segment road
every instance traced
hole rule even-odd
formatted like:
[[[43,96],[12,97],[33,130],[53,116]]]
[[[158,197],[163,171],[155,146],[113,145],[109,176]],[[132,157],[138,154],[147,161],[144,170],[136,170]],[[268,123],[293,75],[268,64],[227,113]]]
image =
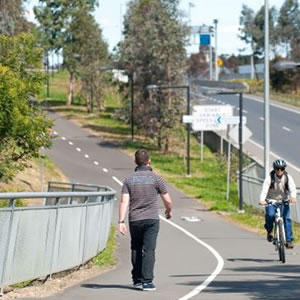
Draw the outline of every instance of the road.
[[[271,101],[270,104],[270,138],[271,162],[278,157],[281,157],[287,161],[289,165],[288,172],[291,172],[298,186],[300,187],[300,162],[298,157],[300,146],[300,109],[289,105],[282,104],[277,102]],[[247,117],[247,127],[251,130],[253,134],[250,139],[245,145],[247,147],[252,151],[254,146],[256,149],[254,155],[258,157],[260,162],[263,162],[264,132],[264,103],[261,98],[244,94],[243,109],[243,115]],[[239,98],[235,95],[213,95],[209,96],[201,96],[201,105],[220,105],[229,104],[234,107],[234,115],[239,116]],[[203,92],[204,90],[194,86],[197,94]]]
[[[99,299],[138,300],[142,299],[161,300],[177,300],[200,299],[206,300],[287,299],[299,299],[300,291],[299,281],[300,277],[299,246],[287,253],[287,263],[283,265],[279,261],[272,245],[263,238],[232,223],[220,215],[207,211],[195,200],[188,197],[171,186],[167,186],[174,202],[174,210],[171,222],[161,219],[161,228],[158,240],[157,256],[155,272],[155,283],[158,289],[153,292],[138,291],[131,288],[129,238],[128,236],[123,237],[117,234],[118,252],[118,264],[115,269],[67,289],[59,294],[46,298],[50,300],[80,300],[84,299],[93,300]],[[47,153],[72,181],[84,183],[90,183],[108,185],[120,192],[121,182],[134,168],[133,159],[116,147],[102,140],[91,134],[86,130],[54,114],[49,115],[56,120],[55,129],[58,136],[54,141],[53,148]],[[118,201],[114,211],[113,223],[116,227]],[[163,214],[164,209],[161,202],[159,213]],[[198,222],[189,222],[193,220]]]

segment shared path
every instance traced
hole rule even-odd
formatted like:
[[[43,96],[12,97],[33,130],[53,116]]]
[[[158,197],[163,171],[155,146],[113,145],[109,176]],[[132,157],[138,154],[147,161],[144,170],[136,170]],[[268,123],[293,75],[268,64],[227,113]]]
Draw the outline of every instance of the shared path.
[[[280,263],[272,245],[268,243],[264,238],[229,221],[221,215],[208,211],[195,200],[188,197],[170,185],[169,190],[174,203],[173,217],[169,222],[161,217],[161,226],[158,242],[155,272],[155,283],[158,290],[151,292],[133,290],[131,286],[129,236],[124,237],[117,233],[117,240],[118,248],[117,252],[118,262],[117,267],[110,271],[71,287],[53,296],[45,298],[51,300],[96,300],[100,299],[107,300],[113,299],[120,300],[182,300],[195,299],[212,300],[287,299],[299,300],[300,290],[300,247],[296,246],[293,250],[288,251],[286,264]],[[57,135],[53,147],[48,154],[73,182],[88,183],[107,185],[115,189],[119,195],[122,183],[125,177],[133,171],[134,167],[133,158],[128,156],[117,147],[100,139],[92,134],[89,128],[82,128],[54,113],[49,114],[55,121],[55,131]],[[119,201],[115,202],[113,224],[117,227],[117,210]],[[160,212],[162,217],[164,210],[161,202]]]

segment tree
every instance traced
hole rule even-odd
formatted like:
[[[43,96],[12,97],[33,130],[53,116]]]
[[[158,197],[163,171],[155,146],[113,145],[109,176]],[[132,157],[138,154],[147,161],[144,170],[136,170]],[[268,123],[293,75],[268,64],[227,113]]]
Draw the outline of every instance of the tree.
[[[28,31],[29,27],[29,22],[25,19],[24,14],[24,9],[22,5],[22,0],[1,0],[0,3],[0,35],[2,34],[10,36],[13,35],[26,31]]]
[[[299,39],[300,19],[300,15],[299,6],[298,0],[286,0],[281,7],[279,13],[277,31],[280,41],[286,50],[286,58],[291,57],[291,50],[292,44],[294,39]]]
[[[179,124],[183,102],[181,97],[176,94],[174,89],[161,90],[158,97],[154,97],[154,93],[150,93],[144,88],[150,84],[167,85],[171,86],[182,82],[183,71],[186,57],[185,46],[187,42],[187,29],[179,20],[177,7],[178,1],[142,0],[133,0],[128,4],[128,8],[124,23],[124,41],[120,44],[121,60],[121,64],[127,70],[130,75],[134,74],[136,100],[134,113],[137,127],[145,129],[146,135],[153,136],[157,138],[159,148],[164,147],[164,151],[168,152],[170,134],[175,131]]]
[[[191,54],[191,55],[187,61],[187,73],[189,77],[197,77],[199,76],[206,77],[206,76],[208,72],[208,63],[207,63],[205,54],[203,52],[199,52],[201,53]]]
[[[243,5],[240,18],[240,26],[241,24],[240,30],[241,34],[239,36],[240,39],[250,46],[251,54],[251,62],[252,68],[255,68],[255,58],[257,54],[257,46],[254,37],[256,33],[255,32],[256,30],[254,22],[255,17],[255,13],[252,9],[245,5]],[[255,72],[257,77],[258,80],[258,77],[257,72]]]
[[[105,65],[108,57],[108,45],[103,41],[102,32],[92,15],[87,10],[81,9],[74,17],[69,29],[69,33],[70,39],[66,41],[64,49],[64,58],[65,64],[69,66],[69,70],[75,74],[80,79],[82,88],[81,91],[85,98],[88,112],[93,112],[93,104],[95,98],[99,112],[103,106],[101,100],[101,78],[102,74],[99,69],[101,65]],[[74,52],[76,55],[74,58]]]
[[[227,55],[222,55],[220,56],[223,62],[223,67],[229,70],[234,73],[238,73],[239,59],[234,55],[229,56]]]
[[[15,37],[0,36],[0,137],[0,180],[5,181],[12,179],[17,172],[25,167],[28,160],[39,155],[39,151],[42,146],[49,147],[51,143],[49,133],[52,122],[46,119],[44,115],[30,100],[40,89],[43,84],[44,76],[41,72],[33,70],[40,68],[43,53],[41,49],[36,47],[34,37],[25,33]]]
[[[44,34],[44,48],[48,51],[53,50],[57,51],[61,49],[64,51],[65,45],[74,39],[70,30],[71,25],[79,12],[83,10],[89,12],[93,12],[98,2],[97,0],[39,0],[39,5],[34,8],[34,12],[40,24],[40,26]],[[65,67],[68,69],[70,75],[69,80],[69,93],[67,103],[69,106],[72,102],[73,96],[73,82],[76,71],[76,69],[79,65],[76,51],[72,60],[69,56],[68,62],[64,62]],[[89,38],[87,35],[86,40]]]
[[[263,5],[258,12],[256,14],[254,20],[255,31],[254,32],[254,39],[256,43],[257,47],[257,52],[261,55],[265,54],[264,53],[264,40],[265,34],[264,36],[265,22],[265,8]],[[274,53],[276,54],[276,45],[277,47],[279,41],[277,33],[276,29],[275,31],[277,19],[277,11],[275,7],[274,6],[269,9],[269,43]]]
[[[258,58],[264,54],[264,5],[256,14],[252,9],[245,5],[243,5],[240,18],[240,30],[241,34],[239,35],[240,39],[250,46],[251,54],[251,64],[255,71],[256,77],[258,80],[258,75],[256,71],[255,65]],[[277,41],[275,31],[276,15],[276,11],[275,7],[271,7],[269,11],[269,20],[270,42],[273,47],[274,52]]]

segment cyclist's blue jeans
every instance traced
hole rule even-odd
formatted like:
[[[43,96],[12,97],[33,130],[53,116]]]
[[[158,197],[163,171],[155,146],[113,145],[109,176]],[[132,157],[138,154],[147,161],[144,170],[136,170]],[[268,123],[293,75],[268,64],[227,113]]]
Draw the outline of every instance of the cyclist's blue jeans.
[[[290,217],[290,210],[289,203],[286,203],[281,206],[281,214],[283,218],[284,222],[286,235],[286,239],[287,241],[291,241],[293,240],[292,223]],[[269,204],[265,209],[265,228],[268,232],[272,232],[273,228],[273,224],[275,219],[276,210],[276,206],[271,204]]]

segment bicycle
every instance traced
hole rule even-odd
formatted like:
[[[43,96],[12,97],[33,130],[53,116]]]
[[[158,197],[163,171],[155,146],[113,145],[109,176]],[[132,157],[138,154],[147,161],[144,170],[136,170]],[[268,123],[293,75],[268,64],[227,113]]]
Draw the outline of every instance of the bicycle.
[[[275,220],[274,232],[273,239],[273,243],[275,246],[275,250],[278,251],[279,256],[279,260],[283,263],[285,263],[286,259],[285,255],[286,237],[284,223],[283,219],[281,215],[282,206],[287,201],[268,199],[266,199],[267,205],[271,204],[275,206],[276,207]]]

